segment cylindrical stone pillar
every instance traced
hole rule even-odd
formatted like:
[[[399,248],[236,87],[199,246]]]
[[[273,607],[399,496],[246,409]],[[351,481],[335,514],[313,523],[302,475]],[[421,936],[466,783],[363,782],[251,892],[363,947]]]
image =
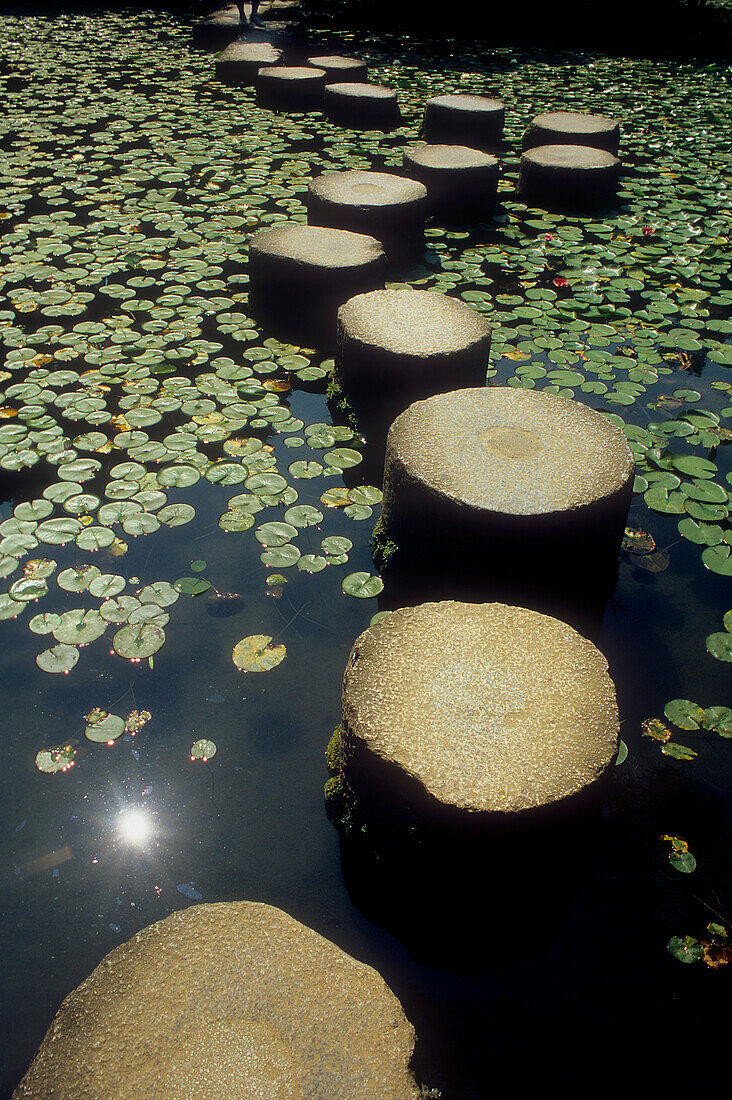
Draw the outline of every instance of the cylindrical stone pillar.
[[[402,120],[396,92],[392,89],[384,86],[366,83],[339,82],[326,84],[323,101],[323,112],[329,120],[342,126],[363,130],[379,130],[386,131],[399,126]]]
[[[400,570],[425,571],[427,592],[456,595],[472,588],[485,596],[553,612],[566,619],[595,626],[615,582],[618,556],[632,493],[634,461],[623,432],[599,413],[576,401],[535,390],[490,387],[443,393],[411,405],[392,424],[386,444],[382,517],[377,534]]]
[[[491,329],[485,317],[461,301],[436,292],[407,289],[391,289],[356,295],[339,308],[337,326],[337,344],[332,386],[347,398],[358,418],[360,429],[379,452],[383,450],[388,429],[395,417],[414,401],[452,388],[484,386],[490,353]]]
[[[354,295],[383,287],[386,268],[386,260],[381,244],[372,237],[345,231],[296,224],[281,226],[256,232],[250,241],[249,258],[250,287],[249,304],[253,315],[263,323],[272,325],[284,338],[302,346],[332,348],[335,342],[336,318],[339,306]]]
[[[322,103],[325,72],[312,66],[267,66],[259,69],[255,82],[258,105],[274,110],[304,112],[322,109]]]
[[[617,154],[619,146],[620,127],[617,120],[604,115],[578,112],[550,112],[537,115],[530,124],[524,136],[522,148],[526,149],[548,145],[567,145],[572,144],[603,149],[613,154]]]
[[[408,176],[424,184],[427,189],[429,209],[433,214],[445,216],[460,220],[467,220],[487,213],[496,205],[499,165],[496,158],[479,150],[457,145],[421,145],[408,147],[403,153],[403,167]]]
[[[42,1097],[172,1100],[195,1097],[218,1100],[252,1097],[286,1100],[307,1096],[341,1100],[364,1096],[416,1100],[422,1095],[409,1068],[416,1036],[398,1001],[378,973],[277,908],[257,902],[239,901],[191,906],[147,927],[109,953],[87,979],[65,999],[28,1071],[14,1094],[15,1100],[38,1100]]]
[[[621,170],[620,161],[611,153],[597,148],[570,144],[537,146],[521,155],[518,189],[519,198],[528,205],[534,205],[550,209],[593,208],[611,206],[616,202]]]
[[[336,55],[313,54],[308,57],[307,64],[325,70],[327,78],[326,83],[331,84],[342,82],[360,83],[367,80],[368,72],[366,63],[359,59]]]
[[[381,241],[390,264],[398,264],[412,262],[422,253],[424,245],[424,223],[427,205],[427,190],[421,183],[396,175],[363,170],[328,171],[311,182],[305,195],[309,225],[340,228],[372,236]]]
[[[257,43],[237,41],[232,43],[220,54],[215,63],[216,76],[224,83],[239,85],[254,85],[260,67],[277,65],[282,56],[281,51],[267,42]]]
[[[506,110],[502,101],[484,96],[467,94],[449,94],[428,99],[425,105],[422,132],[422,136],[428,143],[461,145],[488,152],[500,149]]]
[[[338,764],[345,782],[365,814],[401,813],[416,826],[482,827],[505,830],[544,826],[598,804],[618,747],[619,718],[615,691],[606,660],[593,644],[562,621],[521,607],[444,601],[403,608],[389,613],[359,636],[349,655],[344,676]]]
[[[221,50],[238,38],[241,30],[238,14],[234,15],[221,15],[215,18],[205,19],[193,25],[192,44],[195,48],[211,51]]]

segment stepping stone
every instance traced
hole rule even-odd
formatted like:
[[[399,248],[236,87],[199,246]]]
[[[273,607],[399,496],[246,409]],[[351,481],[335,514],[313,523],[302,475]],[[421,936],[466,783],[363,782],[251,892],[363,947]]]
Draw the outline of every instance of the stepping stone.
[[[499,165],[495,157],[481,151],[458,145],[422,145],[408,147],[403,153],[403,166],[408,176],[423,183],[427,189],[429,209],[433,213],[464,220],[487,213],[496,205]]]
[[[254,85],[259,69],[265,66],[276,65],[282,57],[282,52],[267,42],[257,43],[242,41],[235,41],[222,51],[215,63],[216,76],[225,83],[241,85]]]
[[[538,391],[507,387],[492,387],[443,393],[415,403],[397,417],[388,434],[385,459],[381,536],[394,543],[400,570],[425,568],[430,574],[427,593],[459,595],[473,586],[482,596],[562,614],[562,618],[594,625],[614,585],[618,557],[632,492],[635,462],[623,432],[604,416],[578,401]]]
[[[400,125],[402,119],[396,92],[390,88],[375,84],[343,81],[336,83],[327,82],[324,94],[323,109],[327,118],[339,125],[362,130],[390,130]]]
[[[539,146],[522,153],[517,191],[520,198],[525,204],[558,209],[612,206],[616,200],[621,171],[620,161],[612,153],[592,147],[570,144]]]
[[[273,325],[284,337],[301,346],[331,348],[335,340],[337,310],[344,302],[358,294],[383,287],[386,269],[386,260],[381,244],[372,237],[336,229],[290,224],[262,230],[254,234],[250,241],[249,258],[250,287],[249,302],[252,313],[264,323]]]
[[[511,827],[543,826],[598,801],[618,750],[619,717],[615,691],[605,658],[593,644],[562,621],[527,609],[498,603],[481,604],[444,601],[403,608],[387,614],[358,637],[347,660],[343,683],[340,763],[344,781],[364,807],[401,807],[416,825]]]
[[[533,119],[524,136],[522,148],[526,149],[548,145],[578,145],[603,149],[616,155],[619,147],[620,126],[617,120],[603,115],[577,112],[550,112],[539,114]]]
[[[362,82],[367,80],[367,65],[359,59],[336,55],[310,55],[307,64],[324,69],[327,75],[326,84],[341,82]]]
[[[422,135],[428,143],[461,145],[488,152],[496,150],[501,145],[505,114],[503,101],[483,96],[468,94],[449,94],[426,100],[424,111]]]
[[[337,347],[331,392],[343,392],[358,416],[359,426],[374,446],[383,451],[388,429],[393,419],[414,401],[446,390],[484,385],[490,352],[491,328],[483,315],[457,299],[436,292],[408,289],[387,289],[356,295],[338,310]]]
[[[422,253],[424,245],[424,223],[427,206],[427,190],[421,183],[396,175],[365,170],[344,170],[324,173],[311,182],[304,197],[310,225],[330,226],[370,235],[382,242],[389,262],[395,264],[410,262]]]
[[[408,1067],[416,1037],[397,1000],[378,973],[277,908],[245,901],[192,906],[151,925],[113,950],[78,988],[65,999],[15,1096],[16,1100],[71,1096],[120,1100],[146,1097],[165,1100],[196,1096],[210,1100],[262,1097],[278,1100],[351,1100],[355,1096],[418,1100],[421,1094]]]
[[[256,78],[257,103],[272,110],[305,112],[322,109],[323,91],[325,76],[324,70],[308,66],[267,66],[260,69]]]

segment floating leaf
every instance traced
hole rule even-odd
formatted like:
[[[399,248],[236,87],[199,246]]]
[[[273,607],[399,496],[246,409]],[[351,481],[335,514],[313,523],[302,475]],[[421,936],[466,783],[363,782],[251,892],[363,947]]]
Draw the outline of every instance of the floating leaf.
[[[79,656],[79,651],[75,646],[64,644],[59,644],[39,654],[36,658],[36,663],[39,668],[48,673],[68,673],[77,663]]]
[[[200,739],[193,743],[190,752],[190,757],[192,761],[200,760],[206,762],[212,758],[216,753],[217,749],[215,743],[207,739]]]
[[[271,568],[287,568],[293,566],[299,559],[301,555],[300,550],[293,544],[289,543],[281,547],[267,550],[260,555],[261,562]]]
[[[307,554],[300,557],[297,563],[298,570],[310,573],[316,573],[321,571],[326,568],[328,563],[325,558],[319,555],[311,554]]]
[[[663,745],[661,749],[662,753],[675,759],[688,761],[693,759],[697,754],[695,751],[681,744],[670,741]]]
[[[662,743],[668,742],[671,737],[671,731],[658,719],[653,718],[644,720],[641,724],[643,735],[651,738]]]
[[[345,577],[342,582],[342,589],[344,593],[359,598],[370,598],[376,596],[383,590],[384,586],[383,582],[379,576],[363,572],[355,572]]]
[[[210,583],[201,577],[183,577],[175,581],[173,587],[180,593],[193,596],[200,595],[209,590],[211,587]]]
[[[166,607],[175,603],[179,597],[179,591],[172,585],[164,581],[158,581],[144,587],[138,594],[138,598],[142,604],[153,604],[159,607]]]
[[[286,647],[280,643],[272,645],[272,637],[264,635],[254,635],[242,639],[235,646],[232,655],[234,663],[241,671],[250,672],[262,672],[277,666],[283,661],[286,655]]]
[[[48,750],[40,750],[35,757],[35,765],[39,771],[50,774],[66,771],[74,765],[76,750],[70,745],[60,747]]]
[[[125,732],[129,733],[133,736],[152,718],[151,713],[145,710],[141,711],[133,709],[129,714],[125,721]]]
[[[702,946],[698,940],[690,936],[683,937],[672,937],[668,942],[667,949],[672,956],[680,961],[688,964],[697,962],[702,958],[703,952]]]
[[[698,704],[684,699],[675,699],[666,704],[664,711],[667,718],[680,729],[691,730],[699,729],[703,719],[704,711]]]
[[[125,732],[125,721],[120,717],[97,709],[87,716],[87,724],[85,730],[85,735],[91,742],[102,743],[113,741],[120,737]],[[93,720],[89,719],[93,716]]]
[[[124,627],[115,634],[113,640],[113,647],[116,653],[122,657],[135,661],[150,657],[160,649],[165,640],[165,634],[163,628],[151,623],[142,623],[134,626],[130,625]]]

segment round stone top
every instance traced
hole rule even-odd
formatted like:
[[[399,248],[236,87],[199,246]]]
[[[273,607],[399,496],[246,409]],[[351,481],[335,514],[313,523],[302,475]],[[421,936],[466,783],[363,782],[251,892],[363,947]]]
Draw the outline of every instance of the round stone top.
[[[396,99],[396,93],[393,89],[380,85],[364,82],[340,82],[326,85],[326,92],[331,94],[374,99]]]
[[[365,67],[365,63],[358,59],[335,55],[316,56],[308,57],[308,63],[326,69],[333,69],[346,70],[356,68],[360,69]]]
[[[354,206],[369,207],[390,206],[411,203],[426,199],[427,191],[423,184],[397,175],[356,169],[350,170],[326,172],[311,182],[309,186],[310,192],[321,200]]]
[[[462,302],[437,292],[408,289],[389,289],[360,294],[348,300],[340,309],[338,315],[339,325],[348,337],[393,353],[419,357],[450,354],[491,338],[491,329],[485,317]]]
[[[518,516],[532,516],[577,509],[601,500],[619,491],[633,475],[634,461],[624,433],[601,414],[577,401],[539,391],[496,387],[457,390],[414,403],[396,418],[388,434],[387,465],[393,456],[398,459],[413,477],[454,501],[493,512]]]
[[[247,62],[254,63],[259,62],[263,65],[274,64],[281,55],[281,51],[267,42],[257,42],[235,41],[228,46],[220,53],[217,63],[234,62]]]
[[[504,110],[504,103],[500,100],[473,94],[448,94],[428,99],[427,104],[454,110],[495,112]]]
[[[310,80],[312,81],[326,77],[325,70],[317,68],[313,66],[278,66],[269,66],[261,68],[258,73],[260,77],[283,80]]]
[[[532,121],[532,125],[553,130],[561,130],[571,133],[599,134],[615,130],[619,126],[618,121],[610,117],[591,113],[573,112],[547,112],[536,116]]]
[[[29,1071],[14,1095],[19,1100],[66,1096],[114,1100],[148,1097],[158,1100],[186,1100],[191,1097],[222,1100],[347,1100],[357,1096],[417,1100],[420,1094],[408,1069],[415,1035],[393,994],[376,972],[276,908],[251,901],[192,906],[146,928],[113,951],[63,1003]]]
[[[342,230],[297,224],[260,230],[253,235],[250,242],[250,250],[321,268],[349,268],[371,263],[383,256],[383,249],[380,242],[369,236]]]
[[[579,145],[541,145],[522,153],[521,160],[532,162],[542,167],[583,170],[604,169],[613,168],[621,163],[617,157],[603,149]]]
[[[481,151],[460,145],[427,144],[420,146],[409,146],[404,152],[404,160],[418,164],[426,168],[460,169],[478,167],[492,167],[498,164],[497,158]]]
[[[469,604],[446,601],[401,609],[386,615],[357,638],[346,666],[343,688],[343,718],[346,735],[359,739],[380,759],[393,762],[441,804],[475,812],[517,812],[548,805],[577,793],[601,776],[616,755],[619,725],[616,695],[605,658],[594,646],[565,623],[534,611],[500,604]]]

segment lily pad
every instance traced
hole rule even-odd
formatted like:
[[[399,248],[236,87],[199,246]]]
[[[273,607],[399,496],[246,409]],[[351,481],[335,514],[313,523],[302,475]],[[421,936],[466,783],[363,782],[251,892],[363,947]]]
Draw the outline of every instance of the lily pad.
[[[379,576],[360,571],[347,575],[342,582],[342,589],[344,593],[359,598],[369,598],[377,596],[383,590],[384,586],[382,579]]]
[[[117,631],[113,639],[113,648],[118,655],[133,661],[138,661],[150,657],[160,649],[165,640],[165,634],[162,628],[150,623],[143,623],[133,626],[128,625]]]
[[[35,758],[35,765],[39,771],[49,774],[66,771],[73,766],[76,751],[71,745],[67,745],[52,749],[39,751]]]
[[[48,673],[68,673],[77,663],[79,656],[79,651],[75,646],[66,644],[59,644],[41,653],[36,657],[36,664],[42,670]]]
[[[217,748],[213,741],[206,739],[199,739],[191,745],[190,756],[192,761],[200,760],[205,763],[212,758],[216,754]]]
[[[286,655],[286,648],[283,643],[271,644],[273,640],[271,636],[263,635],[253,635],[240,640],[233,649],[232,658],[237,668],[246,672],[263,672],[275,667],[283,661]]]
[[[85,735],[88,740],[98,743],[106,743],[116,740],[125,732],[125,722],[122,717],[102,711],[91,712],[94,720],[87,723],[85,730]]]

